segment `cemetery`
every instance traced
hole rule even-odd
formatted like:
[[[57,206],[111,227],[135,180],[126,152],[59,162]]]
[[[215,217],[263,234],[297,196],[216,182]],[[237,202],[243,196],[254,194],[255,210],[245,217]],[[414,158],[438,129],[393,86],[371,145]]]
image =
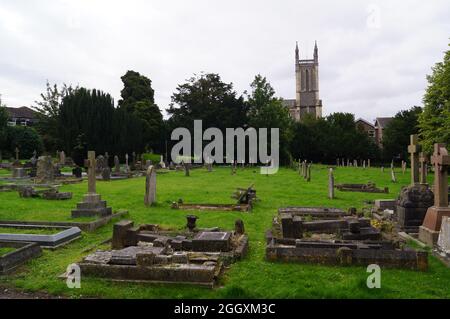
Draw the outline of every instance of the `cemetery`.
[[[371,292],[351,283],[365,276],[365,266],[375,263],[382,267],[385,280],[394,288],[402,282],[401,291],[383,293],[378,297],[449,296],[447,288],[433,278],[437,276],[450,279],[448,263],[450,249],[448,237],[450,221],[442,207],[449,196],[443,196],[442,203],[436,206],[436,189],[449,186],[433,186],[435,172],[423,174],[419,158],[411,164],[420,166],[417,172],[408,168],[393,184],[389,170],[382,171],[372,163],[371,167],[340,166],[331,170],[320,164],[299,164],[300,172],[305,165],[305,178],[295,170],[283,168],[275,175],[265,175],[251,167],[236,168],[236,174],[230,174],[229,167],[218,165],[192,171],[192,166],[182,165],[183,170],[172,170],[160,175],[158,165],[148,165],[145,171],[131,164],[128,172],[136,178],[125,178],[112,183],[102,178],[103,170],[97,170],[98,157],[94,152],[88,152],[82,182],[72,184],[52,183],[47,179],[39,185],[31,181],[12,184],[9,179],[1,181],[0,234],[1,269],[19,287],[28,285],[19,278],[22,273],[37,287],[50,293],[76,295],[77,291],[67,290],[61,276],[68,264],[77,262],[83,274],[83,296],[94,295],[101,288],[105,296],[155,297],[164,294],[175,294],[190,297],[226,296],[239,287],[249,296],[258,296],[257,287],[264,289],[264,296],[284,296],[292,279],[316,288],[314,296],[324,296],[327,292],[320,289],[321,283],[314,274],[321,273],[325,276],[337,274],[346,280],[332,285],[333,296],[344,296],[337,287],[352,288],[352,296],[367,297]],[[440,216],[441,227],[434,231],[436,243],[432,249],[417,245],[429,208],[435,224]],[[389,185],[390,192],[345,191],[330,193],[335,180],[342,185]],[[42,201],[43,192],[52,190],[57,193],[72,193],[72,198],[55,201]],[[445,148],[440,146],[431,162],[446,166]],[[32,195],[25,199],[16,194],[26,188]],[[129,290],[123,282],[141,286],[139,290]],[[391,225],[390,232],[379,226],[378,220]],[[193,203],[173,202],[173,198],[188,198]],[[45,259],[38,258],[42,248],[50,251]],[[57,264],[63,257],[65,265],[49,269],[49,264]],[[260,272],[272,274],[261,283]],[[417,291],[416,285],[433,288],[427,291]],[[306,296],[307,291],[299,291],[296,296]],[[64,246],[65,256],[60,253],[60,246]],[[230,195],[235,201],[234,205],[229,203]],[[242,189],[236,185],[251,185]],[[2,177],[9,171],[3,168]],[[250,210],[251,214],[239,215]],[[33,266],[26,262],[33,259]]]

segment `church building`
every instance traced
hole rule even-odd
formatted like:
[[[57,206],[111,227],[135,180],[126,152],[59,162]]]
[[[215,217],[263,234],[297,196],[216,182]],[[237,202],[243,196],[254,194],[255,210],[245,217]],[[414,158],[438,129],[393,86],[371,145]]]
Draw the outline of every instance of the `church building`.
[[[298,43],[296,44],[295,53],[295,68],[296,90],[296,99],[287,99],[283,100],[284,105],[288,107],[290,115],[294,120],[299,121],[308,113],[317,118],[322,117],[322,102],[319,96],[319,73],[318,52],[317,41],[314,47],[313,59],[300,59],[300,51],[298,47]]]

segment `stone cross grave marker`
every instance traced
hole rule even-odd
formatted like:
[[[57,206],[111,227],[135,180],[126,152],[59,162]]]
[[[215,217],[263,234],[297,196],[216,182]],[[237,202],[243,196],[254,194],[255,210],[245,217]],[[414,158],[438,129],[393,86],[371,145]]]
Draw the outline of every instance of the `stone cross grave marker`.
[[[334,199],[334,181],[333,168],[330,168],[329,171],[329,176],[328,191],[328,195],[330,199]]]
[[[88,151],[88,158],[85,163],[85,166],[89,167],[88,168],[88,193],[95,194],[96,192],[96,162],[95,151]]]
[[[419,170],[419,183],[424,184],[428,183],[427,182],[427,165],[428,159],[424,152],[421,152],[419,156],[420,167]]]
[[[411,185],[417,184],[419,181],[419,153],[421,150],[421,148],[418,142],[418,139],[417,134],[414,134],[410,136],[411,140],[411,144],[409,144],[408,149],[408,153],[410,154],[411,166]]]
[[[149,206],[156,202],[156,172],[153,165],[147,169],[146,174],[146,185],[144,202],[146,206]]]

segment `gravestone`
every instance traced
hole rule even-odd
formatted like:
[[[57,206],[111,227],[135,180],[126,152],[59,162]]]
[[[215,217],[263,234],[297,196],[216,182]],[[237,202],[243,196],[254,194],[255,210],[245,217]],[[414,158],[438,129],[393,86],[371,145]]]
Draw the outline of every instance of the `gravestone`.
[[[371,161],[369,158],[367,161],[367,167],[370,168],[371,166]]]
[[[448,199],[448,170],[450,163],[450,157],[444,144],[436,143],[434,146],[434,152],[430,162],[434,165],[434,205],[428,209],[422,226],[420,227],[419,234],[419,239],[423,242],[432,247],[437,241],[443,217],[450,217],[450,211]]]
[[[128,173],[130,171],[129,164],[129,157],[127,152],[125,155],[125,173]]]
[[[409,233],[417,233],[424,220],[428,208],[432,206],[434,202],[433,193],[426,184],[416,184],[402,188],[397,203],[397,217],[399,228]]]
[[[111,169],[108,167],[104,167],[102,171],[102,179],[106,181],[109,181],[111,178]]]
[[[64,151],[61,151],[59,155],[60,155],[59,159],[59,163],[62,165],[65,165],[66,163],[66,156]]]
[[[363,169],[366,169],[366,162],[367,161],[363,160]]]
[[[419,183],[419,153],[421,149],[420,145],[418,143],[418,135],[415,134],[410,136],[410,144],[408,147],[408,153],[410,153],[411,169],[411,185],[413,185],[417,183]],[[406,167],[406,161],[405,163],[405,169]]]
[[[120,173],[120,163],[119,158],[116,154],[114,157],[114,172],[116,173]]]
[[[106,167],[105,163],[105,159],[103,155],[99,155],[96,160],[96,164],[95,173],[99,175],[102,174],[103,168]]]
[[[150,206],[154,203],[156,202],[156,171],[154,167],[155,166],[151,166],[147,169],[146,174],[146,183],[145,194],[144,203],[146,206]]]
[[[239,219],[235,221],[235,234],[240,235],[244,234],[245,232],[244,222],[240,219]]]
[[[334,199],[334,179],[333,170],[331,167],[329,170],[329,174],[328,191],[328,196],[330,199]]]
[[[302,162],[302,175],[304,179],[306,179],[307,171],[306,164],[306,160]]]
[[[37,162],[36,183],[42,184],[43,183],[50,183],[54,181],[54,173],[55,173],[53,165],[51,156],[40,156]]]
[[[406,171],[406,162],[402,160],[401,164],[402,174],[404,175]]]
[[[101,195],[96,193],[96,171],[97,165],[95,155],[95,151],[88,151],[88,158],[85,162],[85,164],[88,168],[88,193],[83,196],[83,202],[78,203],[76,209],[72,210],[72,217],[75,218],[79,217],[108,216],[112,214],[112,209],[108,207],[106,201],[101,200]]]
[[[159,164],[161,168],[165,169],[166,168],[165,163],[163,159],[163,155],[161,155],[160,158],[160,163]]]
[[[395,169],[391,168],[391,181],[394,183],[398,182],[397,181],[396,175],[394,170]]]
[[[419,183],[423,184],[427,184],[427,172],[428,166],[427,168],[428,159],[425,153],[421,152],[419,158],[420,165],[419,176]]]
[[[307,182],[310,182],[311,178],[311,164],[308,164],[307,169],[307,174],[306,178]]]
[[[450,258],[450,218],[445,216],[442,220],[441,228],[438,239],[437,244],[438,251],[444,256],[442,257]]]
[[[190,165],[191,164],[187,163],[182,162],[183,168],[184,166],[185,176],[190,176]]]
[[[381,167],[381,172],[384,173],[384,166]]]

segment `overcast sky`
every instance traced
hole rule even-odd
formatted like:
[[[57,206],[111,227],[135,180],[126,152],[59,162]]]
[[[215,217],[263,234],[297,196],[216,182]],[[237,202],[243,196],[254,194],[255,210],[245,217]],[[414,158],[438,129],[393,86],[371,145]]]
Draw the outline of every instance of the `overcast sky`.
[[[442,60],[444,51],[448,49],[450,33],[450,0],[370,1],[355,0],[325,1],[298,1],[229,0],[217,1],[195,0],[166,1],[58,0],[0,0],[0,93],[4,102],[9,106],[31,105],[45,88],[47,78],[51,83],[65,83],[100,89],[109,92],[118,101],[122,84],[120,78],[127,70],[134,70],[149,77],[155,90],[155,99],[161,110],[167,108],[172,94],[177,86],[195,73],[206,72],[219,73],[224,81],[233,83],[239,93],[249,89],[249,84],[258,72],[267,77],[281,98],[295,98],[294,57],[295,40],[299,42],[301,58],[312,57],[314,39],[318,41],[319,53],[320,92],[324,115],[339,111],[351,112],[370,121],[379,116],[391,116],[402,109],[421,104],[428,74],[435,63]]]

